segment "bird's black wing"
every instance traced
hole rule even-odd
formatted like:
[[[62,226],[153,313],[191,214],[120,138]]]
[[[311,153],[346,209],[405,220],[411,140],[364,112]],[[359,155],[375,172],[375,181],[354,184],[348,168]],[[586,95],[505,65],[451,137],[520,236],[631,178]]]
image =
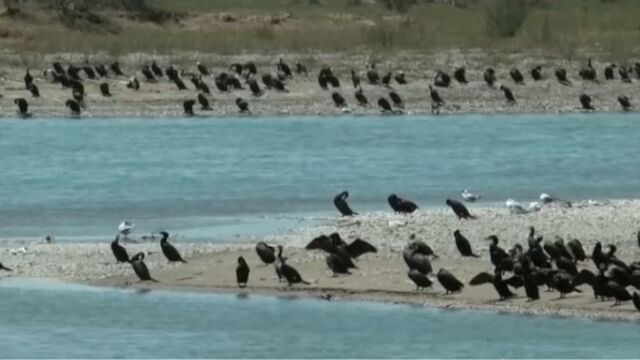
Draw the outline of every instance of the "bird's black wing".
[[[519,276],[516,275],[504,280],[505,283],[517,289],[523,286],[524,284],[523,279]]]
[[[368,252],[377,253],[376,247],[365,241],[359,238],[358,238],[347,246],[347,250],[352,258],[356,258]]]
[[[331,242],[330,238],[326,235],[320,235],[314,239],[306,245],[305,249],[309,250],[318,249],[323,250],[327,252],[330,252],[331,246]]]
[[[493,283],[494,279],[493,275],[487,272],[481,272],[475,276],[470,280],[469,285],[479,285],[487,283]]]

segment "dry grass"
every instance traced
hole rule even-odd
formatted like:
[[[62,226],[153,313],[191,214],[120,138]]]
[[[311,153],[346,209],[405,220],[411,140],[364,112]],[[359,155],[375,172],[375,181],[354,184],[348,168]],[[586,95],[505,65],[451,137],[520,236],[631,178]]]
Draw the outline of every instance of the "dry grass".
[[[136,22],[123,17],[111,16],[111,24],[120,32],[114,33],[96,31],[88,32],[67,29],[51,19],[51,15],[42,13],[27,20],[7,21],[3,26],[12,36],[0,39],[0,44],[15,51],[44,53],[63,52],[93,53],[102,51],[114,55],[133,52],[175,53],[185,51],[228,53],[249,52],[360,51],[379,53],[407,50],[429,52],[444,48],[477,48],[498,52],[522,52],[536,49],[556,57],[572,59],[587,56],[578,51],[585,48],[609,53],[612,59],[617,61],[638,55],[637,39],[640,34],[637,19],[640,15],[640,8],[635,0],[618,0],[612,3],[603,3],[599,0],[574,0],[548,1],[548,8],[533,8],[519,31],[512,38],[498,38],[487,31],[485,14],[479,6],[462,9],[440,4],[425,4],[416,6],[406,15],[390,13],[380,5],[348,6],[344,0],[324,0],[321,6],[306,5],[306,0],[157,0],[150,2],[160,8],[187,14],[182,22],[161,25]],[[237,21],[227,22],[223,20],[222,13],[231,15]]]

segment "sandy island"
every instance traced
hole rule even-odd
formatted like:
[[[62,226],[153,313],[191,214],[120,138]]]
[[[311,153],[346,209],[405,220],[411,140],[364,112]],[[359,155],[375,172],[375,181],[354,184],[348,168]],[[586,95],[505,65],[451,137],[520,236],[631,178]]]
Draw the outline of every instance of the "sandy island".
[[[103,286],[134,288],[269,294],[318,297],[329,299],[361,300],[411,304],[458,309],[486,309],[501,312],[585,317],[615,320],[637,320],[640,315],[631,302],[612,308],[613,301],[602,302],[594,299],[591,288],[587,285],[581,287],[583,294],[568,294],[566,299],[560,300],[558,292],[545,292],[541,286],[541,300],[528,302],[522,288],[515,291],[519,297],[506,301],[497,301],[497,294],[491,285],[466,286],[461,293],[447,296],[435,278],[433,288],[418,292],[406,275],[407,269],[402,259],[401,250],[412,234],[429,244],[440,258],[432,261],[434,271],[445,267],[466,283],[477,273],[492,270],[485,236],[498,234],[505,249],[519,243],[526,247],[528,225],[534,225],[547,240],[557,236],[580,239],[589,253],[596,241],[617,244],[619,257],[628,262],[639,259],[640,253],[636,238],[640,216],[640,201],[613,201],[605,205],[577,207],[571,209],[547,207],[536,213],[512,216],[506,208],[481,205],[471,206],[471,211],[480,218],[474,221],[458,221],[448,208],[421,210],[410,216],[395,215],[387,212],[365,214],[352,218],[328,217],[323,225],[299,228],[286,235],[265,237],[270,244],[283,244],[288,261],[313,285],[299,285],[289,288],[277,280],[273,266],[263,266],[254,250],[254,243],[225,244],[173,242],[189,264],[168,264],[157,243],[125,244],[130,255],[141,250],[148,254],[145,261],[157,283],[139,283],[129,264],[116,264],[107,239],[102,243],[66,243],[62,244],[6,243],[0,247],[0,256],[4,265],[13,268],[14,272],[0,274],[8,277],[45,278]],[[338,230],[347,241],[359,236],[378,247],[378,254],[365,254],[356,263],[359,268],[349,276],[332,277],[321,252],[303,250],[304,245],[315,236]],[[455,247],[452,232],[459,228],[470,240],[481,259],[461,259]],[[249,288],[238,290],[235,279],[236,258],[241,255],[246,258],[251,268]],[[587,261],[578,267],[593,269],[592,261]]]
[[[406,52],[377,59],[369,54],[282,54],[291,67],[299,60],[310,70],[308,76],[294,76],[287,84],[288,92],[267,91],[262,97],[253,97],[248,89],[222,93],[215,88],[214,76],[224,71],[229,72],[229,64],[253,61],[258,67],[258,78],[261,88],[260,74],[275,72],[280,54],[266,55],[251,54],[241,55],[224,55],[188,53],[177,56],[166,56],[137,53],[115,58],[104,55],[64,54],[43,55],[30,69],[41,94],[41,98],[32,98],[24,85],[24,59],[18,55],[0,54],[0,64],[5,64],[0,82],[0,117],[16,117],[15,98],[26,98],[33,117],[68,117],[69,111],[64,105],[66,100],[71,98],[71,90],[52,83],[43,77],[43,69],[50,68],[55,60],[65,65],[72,63],[79,66],[87,63],[108,65],[118,59],[126,76],[117,77],[110,73],[107,79],[83,80],[86,91],[86,106],[81,117],[184,117],[182,105],[183,100],[196,99],[197,93],[187,76],[182,77],[189,90],[181,91],[164,77],[157,83],[146,82],[139,69],[155,60],[163,70],[170,64],[187,73],[197,73],[195,63],[200,60],[213,74],[202,79],[212,91],[208,98],[213,110],[204,112],[197,104],[194,109],[197,115],[206,117],[235,116],[239,113],[234,101],[238,96],[248,100],[254,116],[313,115],[339,115],[347,113],[362,115],[381,114],[376,102],[380,96],[388,97],[390,89],[383,86],[367,84],[364,72],[371,61],[376,61],[379,73],[404,71],[409,84],[403,85],[392,82],[391,87],[405,100],[405,114],[431,114],[431,101],[428,89],[439,69],[446,71],[453,78],[449,88],[436,88],[446,103],[441,109],[441,114],[484,113],[562,113],[583,111],[577,98],[583,93],[590,95],[597,112],[618,112],[622,110],[616,99],[619,95],[626,95],[632,100],[640,98],[639,75],[631,72],[632,83],[623,83],[616,71],[614,80],[604,81],[603,69],[608,63],[596,54],[592,54],[599,81],[582,81],[577,72],[586,65],[585,61],[570,61],[547,58],[541,54],[488,54],[480,50],[444,50],[434,54],[425,54]],[[346,97],[347,109],[335,107],[331,99],[332,90],[322,90],[317,83],[318,70],[329,65],[341,81],[341,88],[334,89]],[[364,92],[372,106],[362,107],[356,104],[350,72],[352,68],[360,72]],[[491,88],[483,81],[482,72],[488,67],[495,67],[498,83]],[[569,87],[561,84],[555,78],[554,72],[557,66],[564,66],[572,83]],[[468,84],[458,84],[453,77],[453,69],[459,66],[466,66]],[[516,85],[509,75],[509,69],[518,67],[525,77],[525,85]],[[511,87],[518,104],[508,105],[500,88],[501,84]],[[536,65],[542,65],[543,80],[534,82],[528,72]],[[136,76],[141,84],[139,92],[125,87],[130,76]],[[100,96],[99,86],[102,82],[108,83],[113,97]]]

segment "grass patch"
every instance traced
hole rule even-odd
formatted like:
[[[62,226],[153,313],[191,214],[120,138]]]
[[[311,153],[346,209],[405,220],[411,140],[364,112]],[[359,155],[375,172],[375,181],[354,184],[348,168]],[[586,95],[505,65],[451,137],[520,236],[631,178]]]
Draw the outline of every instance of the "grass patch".
[[[30,16],[28,23],[8,19],[3,26],[7,33],[20,35],[0,39],[3,47],[19,52],[69,52],[92,53],[101,51],[114,55],[133,52],[172,53],[190,51],[221,53],[307,51],[368,51],[378,53],[401,50],[429,52],[444,48],[479,48],[498,52],[538,50],[564,58],[574,58],[582,54],[577,50],[585,48],[611,53],[611,57],[619,60],[638,55],[636,40],[640,32],[638,0],[618,0],[612,3],[599,0],[540,0],[544,6],[526,7],[526,14],[513,5],[525,0],[487,0],[479,5],[460,8],[438,3],[420,2],[404,14],[386,10],[382,3],[366,3],[357,7],[344,0],[322,0],[320,5],[308,5],[306,0],[149,0],[150,5],[163,10],[185,14],[181,21],[161,25],[132,20],[121,13],[106,14],[118,33],[88,32],[68,29],[56,22],[54,16],[43,10],[35,16]],[[487,32],[487,3],[493,4],[491,12],[492,32]]]

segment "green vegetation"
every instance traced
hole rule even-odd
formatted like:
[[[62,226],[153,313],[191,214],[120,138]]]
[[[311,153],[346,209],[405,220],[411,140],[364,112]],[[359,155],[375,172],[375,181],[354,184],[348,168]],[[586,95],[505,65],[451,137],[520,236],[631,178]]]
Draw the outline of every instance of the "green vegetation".
[[[24,9],[25,17],[0,22],[0,45],[18,52],[104,52],[115,54],[138,52],[172,53],[186,51],[227,53],[248,52],[362,51],[381,53],[403,50],[427,52],[445,48],[477,48],[492,51],[520,52],[534,49],[563,58],[582,56],[581,49],[609,52],[613,61],[638,55],[637,39],[640,32],[638,0],[468,0],[468,7],[455,7],[438,0],[417,0],[402,13],[388,9],[383,0],[363,0],[359,6],[352,0],[320,0],[320,5],[310,5],[308,0],[146,0],[149,7],[178,15],[161,22],[143,21],[121,9],[95,9],[104,21],[87,28],[72,28],[60,22],[53,11],[45,6]]]

